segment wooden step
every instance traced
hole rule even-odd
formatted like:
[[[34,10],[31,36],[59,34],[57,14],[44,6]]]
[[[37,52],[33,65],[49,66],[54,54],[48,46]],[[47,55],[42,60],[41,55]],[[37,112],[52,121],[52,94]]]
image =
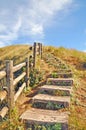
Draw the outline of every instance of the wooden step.
[[[71,69],[60,69],[54,72],[60,72],[58,73],[63,72],[72,72]]]
[[[73,84],[73,79],[71,78],[48,78],[47,80],[47,84],[52,85],[65,86],[72,86]]]
[[[20,118],[21,119],[25,122],[31,124],[53,124],[57,123],[66,124],[68,123],[68,118],[69,112],[65,111],[67,112],[62,112],[50,110],[45,110],[41,109],[31,108],[32,109],[28,110],[21,115]]]
[[[40,88],[39,92],[42,93],[47,93],[52,95],[65,96],[70,96],[71,92],[72,88],[71,90],[71,86],[67,87],[69,86],[66,87],[65,85],[64,87],[60,86],[49,85],[45,85],[41,87]]]
[[[73,73],[71,72],[58,72],[60,73],[56,72],[51,74],[51,78],[59,78],[57,77],[62,78],[72,78],[73,77]]]
[[[69,97],[67,96],[53,96],[46,94],[38,94],[32,98],[32,102],[34,106],[34,103],[41,103],[46,104],[46,105],[50,103],[50,105],[54,104],[65,107],[69,107],[70,101],[70,95]]]

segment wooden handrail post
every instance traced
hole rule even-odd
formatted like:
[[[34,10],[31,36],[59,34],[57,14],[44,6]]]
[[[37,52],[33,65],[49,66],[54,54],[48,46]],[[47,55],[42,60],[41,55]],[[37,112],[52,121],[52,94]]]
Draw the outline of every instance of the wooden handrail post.
[[[38,43],[34,42],[33,51],[33,60],[34,64],[33,62],[33,67],[36,68],[37,55],[38,57],[39,55],[42,60],[42,43]]]
[[[29,57],[29,73],[33,68],[33,56],[31,54]]]
[[[37,51],[36,47],[37,49],[37,44],[38,43],[34,42],[33,53],[33,65],[34,69],[36,66],[36,62],[37,54],[35,53],[37,53],[36,49]]]
[[[26,58],[26,87],[30,86],[29,85],[29,58]]]
[[[41,54],[41,58],[42,60],[42,55],[43,51],[42,47],[42,43],[40,44],[41,48],[41,52],[40,56]]]
[[[42,59],[42,43],[38,43],[39,48],[38,52],[39,51],[40,58]]]
[[[7,62],[6,60],[6,82],[8,90],[8,103],[10,111],[12,109],[13,109],[15,104],[14,99],[14,92],[13,79],[13,61],[12,60],[8,60]]]
[[[41,44],[39,42],[38,45],[39,49],[38,49],[40,57],[41,57]]]

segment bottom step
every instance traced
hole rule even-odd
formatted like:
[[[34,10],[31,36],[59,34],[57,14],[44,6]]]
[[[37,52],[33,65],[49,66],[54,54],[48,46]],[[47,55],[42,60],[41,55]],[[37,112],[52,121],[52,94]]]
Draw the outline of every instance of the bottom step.
[[[47,124],[45,123],[50,124],[60,123],[63,124],[68,124],[68,116],[69,112],[65,111],[67,112],[61,112],[57,111],[47,110],[40,109],[30,108],[32,109],[28,110],[21,115],[20,119],[21,119],[27,123],[34,124]]]

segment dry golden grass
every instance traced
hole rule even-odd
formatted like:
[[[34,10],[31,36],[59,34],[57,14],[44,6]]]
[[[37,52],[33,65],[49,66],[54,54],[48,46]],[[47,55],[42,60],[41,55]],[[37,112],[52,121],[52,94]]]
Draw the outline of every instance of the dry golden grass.
[[[1,48],[0,49],[0,67],[1,69],[4,65],[5,66],[6,59],[7,60],[13,60],[14,61],[14,65],[19,63],[25,60],[25,58],[29,56],[31,52],[29,48],[31,46],[27,45],[11,45],[13,46],[9,46]]]
[[[71,68],[74,74],[74,82],[72,98],[71,102],[70,113],[71,111],[70,116],[69,122],[70,124],[70,130],[86,130],[86,64],[86,53],[77,51],[78,50],[70,49],[66,49],[62,47],[58,48],[52,47],[45,46],[47,47],[43,47],[44,54],[51,53],[58,58],[59,58]],[[16,46],[11,46],[3,48],[0,48],[0,61],[8,60],[9,59],[13,59],[15,63],[15,64],[20,62],[24,60],[31,52],[28,45],[14,45]],[[39,69],[46,71],[47,75],[48,74],[54,70],[54,68],[50,66],[48,66],[43,60],[40,68],[40,64],[38,64]]]
[[[71,100],[70,115],[69,121],[70,127],[69,129],[72,130],[86,130],[86,65],[85,67],[86,61],[86,53],[71,49],[69,50],[62,47],[58,48],[52,47],[45,47],[44,49],[45,53],[51,53],[58,58],[58,57],[62,60],[67,64],[68,64],[74,74],[74,81],[73,92]]]

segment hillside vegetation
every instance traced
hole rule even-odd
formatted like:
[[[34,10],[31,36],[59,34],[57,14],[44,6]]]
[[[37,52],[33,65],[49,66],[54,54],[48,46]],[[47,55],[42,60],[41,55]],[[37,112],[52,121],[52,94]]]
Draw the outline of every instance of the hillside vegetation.
[[[55,56],[61,59],[65,63],[69,66],[72,71],[74,75],[74,82],[73,91],[71,97],[70,115],[70,121],[69,119],[70,125],[70,129],[73,130],[85,130],[86,128],[86,53],[82,52],[72,49],[67,49],[62,47],[58,48],[53,47],[51,46],[52,47],[48,46],[50,47],[45,47],[44,49],[45,53],[51,53]],[[53,63],[53,60],[52,61]]]
[[[73,91],[71,97],[70,115],[69,123],[70,125],[70,130],[86,130],[86,53],[82,52],[72,49],[68,49],[61,47],[57,48],[50,46],[47,46],[43,47],[43,58],[49,54],[51,54],[56,57],[63,61],[72,71],[74,75],[74,82]],[[28,45],[16,45],[14,46],[10,46],[2,48],[0,48],[0,68],[2,67],[5,62],[5,60],[12,59],[14,60],[14,64],[16,64],[22,61],[28,56],[32,53],[31,52]],[[44,75],[46,75],[53,72],[54,69],[55,71],[55,63],[53,63],[53,60],[51,56],[51,60],[50,60],[46,62],[45,59],[41,62],[43,63],[39,65],[42,66],[38,69],[41,70],[43,72],[45,71]],[[52,65],[51,63],[52,61]]]
[[[0,49],[0,68],[4,66],[2,65],[5,65],[5,61],[7,60],[11,60],[10,59],[14,61],[14,64],[17,64],[21,62],[29,55],[30,55],[30,51],[31,52],[29,48],[31,46],[25,45],[11,45],[13,46],[9,46],[1,48]]]

